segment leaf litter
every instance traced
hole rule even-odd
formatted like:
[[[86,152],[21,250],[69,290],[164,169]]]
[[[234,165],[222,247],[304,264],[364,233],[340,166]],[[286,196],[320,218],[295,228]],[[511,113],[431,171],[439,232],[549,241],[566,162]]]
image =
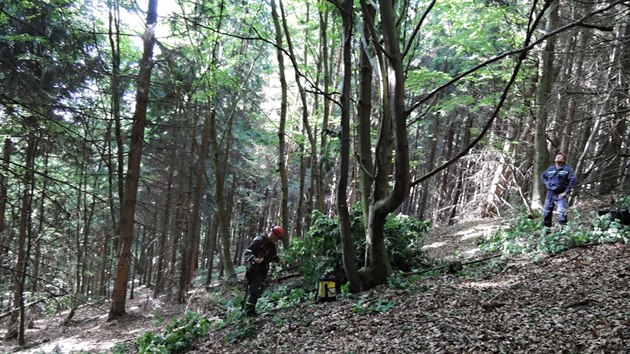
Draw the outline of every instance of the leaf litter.
[[[620,243],[573,249],[533,262],[526,259],[510,259],[486,266],[491,271],[469,270],[467,266],[455,274],[443,273],[411,279],[403,289],[392,289],[382,286],[360,295],[344,297],[329,303],[301,303],[291,307],[268,312],[246,323],[247,334],[239,336],[235,325],[215,328],[189,352],[194,353],[241,353],[245,350],[269,353],[630,353],[630,245]],[[0,342],[0,352],[64,353],[79,352],[102,353],[111,351],[114,343],[124,343],[131,349],[137,337],[147,331],[159,332],[170,319],[179,317],[187,310],[195,310],[205,317],[215,319],[225,317],[224,309],[210,304],[200,294],[187,304],[172,305],[150,297],[150,289],[138,288],[139,295],[128,303],[129,317],[116,321],[106,322],[107,305],[84,307],[70,324],[62,326],[62,318],[44,318],[34,321],[34,328],[27,331],[28,348],[20,348],[10,341]],[[479,257],[475,251],[479,236],[501,223],[496,221],[476,221],[439,229],[428,236],[425,244],[441,244],[425,250],[433,260],[465,261]]]

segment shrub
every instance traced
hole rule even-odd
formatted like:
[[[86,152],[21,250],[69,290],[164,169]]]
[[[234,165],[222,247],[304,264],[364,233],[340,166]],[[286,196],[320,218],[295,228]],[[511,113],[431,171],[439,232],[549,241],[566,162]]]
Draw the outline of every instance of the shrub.
[[[166,328],[162,336],[150,331],[143,334],[137,341],[138,353],[180,353],[185,352],[190,349],[196,340],[201,337],[206,335],[209,331],[211,323],[207,319],[198,317],[200,316],[193,312],[187,312],[182,319],[174,319]]]
[[[514,216],[509,226],[492,234],[480,245],[480,249],[485,252],[499,252],[505,256],[527,255],[531,258],[539,258],[549,254],[556,254],[564,251],[572,247],[608,243],[621,242],[630,243],[630,227],[622,225],[618,222],[610,219],[609,215],[599,216],[593,214],[593,224],[581,224],[576,221],[582,219],[579,213],[573,209],[573,214],[568,224],[561,227],[545,228],[537,221],[529,219],[527,213],[522,212]]]
[[[327,216],[318,211],[314,211],[312,215],[313,222],[303,239],[293,239],[290,249],[284,255],[285,262],[300,264],[300,271],[304,275],[306,283],[316,283],[321,276],[328,275],[333,275],[342,282],[345,277],[342,264],[342,253],[338,218]],[[385,244],[388,250],[392,267],[396,270],[406,271],[424,263],[425,259],[422,250],[422,237],[430,227],[430,223],[406,216],[389,214],[384,228]],[[365,245],[364,222],[361,207],[358,203],[353,205],[350,216],[351,224],[351,231],[357,264],[363,264]]]

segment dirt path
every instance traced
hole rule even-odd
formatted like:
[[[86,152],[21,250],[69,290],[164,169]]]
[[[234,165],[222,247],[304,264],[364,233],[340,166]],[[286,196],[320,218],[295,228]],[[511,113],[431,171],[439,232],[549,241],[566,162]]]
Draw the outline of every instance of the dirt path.
[[[424,238],[424,249],[429,259],[434,261],[439,260],[451,261],[458,260],[463,261],[478,256],[478,244],[482,241],[484,236],[491,234],[499,229],[504,220],[499,218],[491,219],[467,220],[450,226],[434,228]]]
[[[160,299],[153,299],[150,290],[144,287],[135,288],[134,299],[127,299],[127,316],[119,320],[107,321],[108,309],[108,303],[87,305],[81,306],[71,320],[64,325],[64,320],[69,312],[60,313],[57,317],[48,318],[39,311],[34,322],[34,326],[26,331],[26,348],[18,349],[16,340],[6,340],[0,341],[0,353],[14,352],[25,353],[101,353],[106,352],[118,343],[133,341],[143,333],[149,330],[155,330],[159,331],[170,318],[181,315],[183,307],[178,305],[166,304]]]

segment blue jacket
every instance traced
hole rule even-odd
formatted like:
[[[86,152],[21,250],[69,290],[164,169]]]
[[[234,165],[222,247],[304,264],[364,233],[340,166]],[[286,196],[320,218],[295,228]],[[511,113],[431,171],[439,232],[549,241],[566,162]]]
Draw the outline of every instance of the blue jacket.
[[[573,187],[575,186],[577,181],[570,166],[565,164],[564,166],[558,168],[556,165],[551,166],[541,174],[541,180],[545,185],[548,191],[554,192],[558,194],[563,193],[563,192],[568,194]]]

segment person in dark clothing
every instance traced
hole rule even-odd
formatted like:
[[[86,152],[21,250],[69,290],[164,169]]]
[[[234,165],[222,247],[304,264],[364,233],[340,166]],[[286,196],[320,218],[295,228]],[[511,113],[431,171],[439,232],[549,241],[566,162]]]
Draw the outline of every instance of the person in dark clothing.
[[[263,291],[263,284],[269,270],[269,264],[272,262],[279,262],[279,258],[277,254],[276,243],[285,236],[285,230],[280,226],[273,226],[266,235],[264,234],[255,237],[249,247],[245,250],[244,255],[247,264],[246,279],[248,283],[247,292],[247,301],[245,307],[246,315],[250,317],[256,316],[256,304]]]
[[[544,218],[543,225],[546,227],[551,227],[554,207],[557,207],[559,215],[558,222],[562,225],[567,224],[567,217],[566,213],[567,203],[567,196],[576,184],[576,178],[571,167],[566,164],[566,155],[560,151],[555,158],[555,165],[551,166],[541,174],[541,179],[546,187],[547,191],[543,209],[543,214]]]

